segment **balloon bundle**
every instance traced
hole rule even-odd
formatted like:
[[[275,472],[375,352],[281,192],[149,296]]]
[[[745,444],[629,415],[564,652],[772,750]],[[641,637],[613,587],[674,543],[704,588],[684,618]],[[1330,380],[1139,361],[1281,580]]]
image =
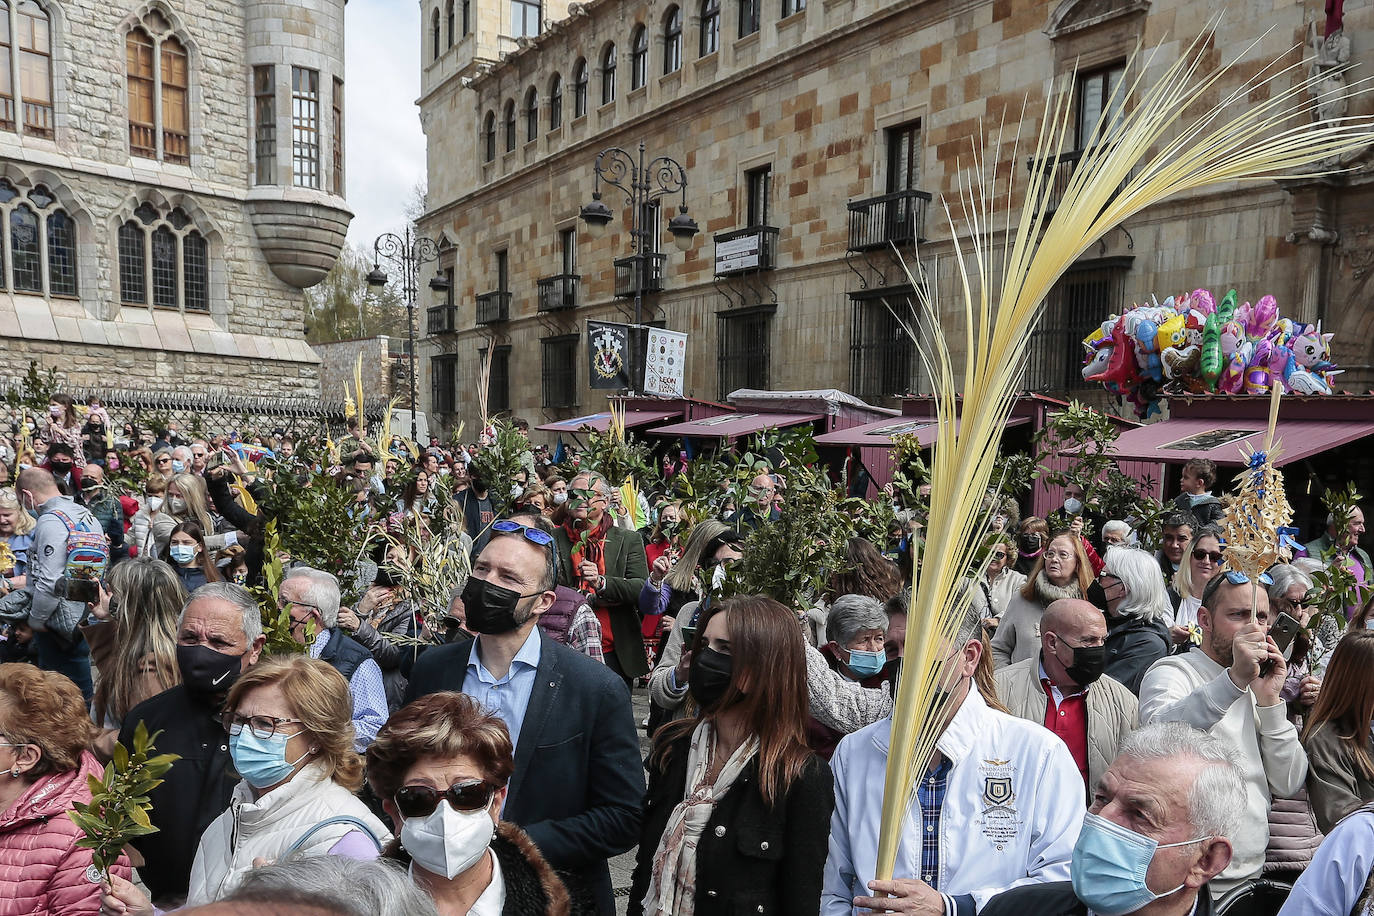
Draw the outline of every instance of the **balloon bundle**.
[[[1085,380],[1102,383],[1111,393],[1127,398],[1142,419],[1158,412],[1163,393],[1267,394],[1276,385],[1288,394],[1323,395],[1332,393],[1332,379],[1339,371],[1330,360],[1331,333],[1322,334],[1320,323],[1313,326],[1281,317],[1273,295],[1239,305],[1236,290],[1229,290],[1218,305],[1206,288],[1129,308],[1123,314],[1110,316],[1082,342],[1087,353],[1082,373]]]

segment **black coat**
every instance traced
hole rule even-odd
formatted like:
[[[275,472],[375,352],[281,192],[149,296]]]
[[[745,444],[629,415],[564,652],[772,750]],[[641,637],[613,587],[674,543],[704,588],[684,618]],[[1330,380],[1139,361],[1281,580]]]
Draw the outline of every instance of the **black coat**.
[[[139,869],[155,903],[179,905],[187,894],[192,863],[203,831],[227,808],[238,776],[233,767],[228,746],[228,737],[218,719],[218,709],[178,685],[135,706],[124,719],[118,740],[130,749],[137,724],[143,720],[150,734],[162,731],[156,742],[156,753],[172,753],[180,756],[167,773],[162,784],[148,793],[152,806],[150,820],[160,831],[130,841],[148,863]]]
[[[515,736],[515,764],[503,817],[523,828],[566,885],[577,911],[589,900],[597,913],[613,916],[615,911],[607,859],[631,849],[639,836],[644,779],[630,698],[625,683],[605,666],[540,634],[540,665],[519,736]],[[430,648],[415,661],[406,692],[406,701],[438,691],[461,691],[475,640]]]
[[[1025,885],[1008,890],[991,898],[979,912],[979,916],[1088,916],[1088,907],[1077,898],[1069,881]],[[1196,907],[1192,916],[1211,916],[1213,910],[1209,890],[1205,885],[1198,893]]]
[[[1105,673],[1120,682],[1138,696],[1144,674],[1155,662],[1169,654],[1172,644],[1168,627],[1161,621],[1147,621],[1134,617],[1114,617],[1107,614],[1108,634],[1106,638],[1107,657]]]
[[[765,803],[758,784],[757,758],[746,766],[717,805],[697,845],[695,916],[731,916],[735,914],[777,914],[803,916],[818,914],[834,798],[833,779],[828,763],[813,755],[784,797],[771,806]],[[628,916],[641,916],[654,859],[673,810],[686,797],[691,732],[675,742],[663,767],[657,766],[656,755],[650,756],[648,795],[629,901]]]

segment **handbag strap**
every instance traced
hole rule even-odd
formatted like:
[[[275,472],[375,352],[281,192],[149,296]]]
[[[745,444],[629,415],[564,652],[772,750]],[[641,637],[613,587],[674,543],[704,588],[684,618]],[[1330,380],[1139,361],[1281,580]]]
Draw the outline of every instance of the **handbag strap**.
[[[383,848],[382,844],[367,824],[358,817],[351,815],[337,815],[326,819],[314,825],[301,836],[281,855],[280,859],[285,859],[301,849],[314,834],[326,827],[339,824],[349,824],[355,826],[371,839],[380,854]]]

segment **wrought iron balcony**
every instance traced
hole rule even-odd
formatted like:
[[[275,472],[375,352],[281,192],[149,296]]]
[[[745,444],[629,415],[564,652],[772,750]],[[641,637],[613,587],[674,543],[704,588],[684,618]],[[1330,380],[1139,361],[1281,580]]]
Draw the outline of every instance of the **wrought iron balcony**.
[[[560,274],[538,279],[538,310],[543,313],[575,308],[577,304],[581,276],[574,274]]]
[[[773,270],[776,265],[776,253],[779,228],[766,226],[753,226],[714,236],[716,277],[729,276],[763,270]]]
[[[918,190],[905,190],[848,203],[849,218],[848,222],[849,234],[848,251],[863,251],[882,248],[892,245],[903,246],[925,241],[926,212],[932,197],[930,193]]]
[[[508,321],[512,294],[508,291],[498,290],[480,294],[476,298],[476,325],[486,325]]]
[[[647,293],[658,292],[664,288],[664,268],[666,261],[666,253],[649,253],[615,260],[615,298],[633,298],[636,294],[639,275],[643,272],[641,292]]]
[[[443,305],[427,308],[427,334],[432,336],[438,334],[453,333],[458,330],[457,321],[457,310],[456,306]]]
[[[1040,201],[1040,208],[1046,217],[1053,214],[1058,208],[1080,161],[1092,151],[1085,149],[1056,154],[1039,160],[1028,156],[1027,167],[1033,178],[1039,170],[1048,173],[1043,177]],[[1130,179],[1129,175],[1121,187]]]

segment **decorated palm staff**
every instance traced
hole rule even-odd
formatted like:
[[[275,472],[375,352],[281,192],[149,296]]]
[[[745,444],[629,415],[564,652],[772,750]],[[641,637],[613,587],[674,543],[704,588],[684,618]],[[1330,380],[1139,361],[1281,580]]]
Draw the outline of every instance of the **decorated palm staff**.
[[[1275,464],[1283,449],[1275,434],[1281,391],[1277,387],[1271,390],[1270,413],[1262,450],[1248,450],[1248,445],[1241,446],[1248,467],[1236,476],[1236,492],[1227,508],[1223,523],[1227,545],[1223,557],[1224,572],[1233,584],[1251,583],[1253,592],[1257,592],[1258,584],[1267,586],[1271,583],[1265,571],[1277,563],[1286,562],[1283,534],[1291,526],[1292,510],[1286,498],[1283,477]],[[1252,624],[1256,616],[1256,597],[1252,596]]]
[[[969,599],[957,587],[971,565],[987,523],[977,510],[991,480],[997,443],[1020,381],[1027,343],[1054,284],[1074,261],[1120,222],[1175,194],[1230,181],[1266,178],[1374,143],[1374,131],[1367,119],[1342,118],[1313,125],[1305,122],[1311,81],[1296,79],[1287,87],[1277,81],[1294,75],[1284,68],[1246,80],[1219,104],[1212,98],[1228,68],[1201,72],[1212,35],[1209,28],[1145,90],[1139,75],[1119,87],[1106,110],[1122,112],[1098,124],[1052,215],[1043,206],[1054,179],[1049,170],[1033,171],[1014,226],[1009,212],[1005,248],[994,257],[994,205],[1001,192],[992,178],[1004,156],[994,154],[986,164],[981,147],[974,146],[974,179],[959,183],[962,211],[969,228],[964,239],[954,238],[966,338],[960,367],[947,347],[929,287],[913,277],[920,304],[911,333],[932,371],[937,430],[931,467],[930,525],[913,585],[904,671],[892,720],[876,876],[890,879],[918,781],[924,779],[949,712],[945,662]],[[1035,158],[1046,162],[1062,147],[1073,117],[1073,98],[1067,84],[1054,96],[1040,129]],[[1125,95],[1143,89],[1139,104],[1127,110]],[[1223,112],[1233,102],[1243,109],[1228,120]],[[1205,112],[1196,121],[1181,122],[1187,111]],[[987,857],[998,856],[993,836],[988,837]],[[1127,70],[1143,74],[1154,55],[1141,67],[1137,61]],[[983,813],[969,827],[978,830],[991,814]],[[958,416],[956,394],[961,389],[965,410]],[[996,797],[987,811],[1003,814]]]

